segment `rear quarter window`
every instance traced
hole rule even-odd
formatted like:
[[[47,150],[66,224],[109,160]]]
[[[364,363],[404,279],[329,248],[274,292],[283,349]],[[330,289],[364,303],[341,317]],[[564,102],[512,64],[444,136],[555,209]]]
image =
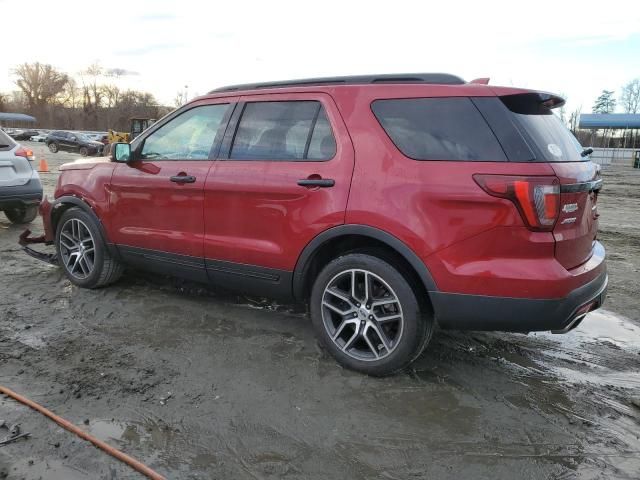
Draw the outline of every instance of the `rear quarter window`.
[[[416,160],[502,161],[506,161],[506,157],[498,141],[480,113],[470,99],[465,97],[423,98],[375,100],[372,104],[372,110],[381,125],[398,149],[406,156]]]

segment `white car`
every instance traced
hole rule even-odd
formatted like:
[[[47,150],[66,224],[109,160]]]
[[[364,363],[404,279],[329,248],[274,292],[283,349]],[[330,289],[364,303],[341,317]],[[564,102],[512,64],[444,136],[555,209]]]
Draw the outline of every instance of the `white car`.
[[[31,150],[20,145],[4,132],[0,130],[0,209],[12,223],[28,223],[34,220],[38,212],[38,206],[42,199],[43,191],[39,176],[32,164],[34,156]]]
[[[44,142],[47,137],[48,133],[46,132],[41,132],[37,135],[35,135],[29,138],[30,141],[40,142]]]

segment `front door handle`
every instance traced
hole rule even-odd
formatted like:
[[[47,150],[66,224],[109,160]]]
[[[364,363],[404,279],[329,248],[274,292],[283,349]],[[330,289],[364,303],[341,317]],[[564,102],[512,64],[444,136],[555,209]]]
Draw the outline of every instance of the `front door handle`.
[[[309,187],[314,187],[327,188],[335,186],[335,181],[332,179],[324,179],[320,178],[318,179],[308,178],[304,179],[298,180],[297,184],[300,186]]]
[[[179,175],[170,177],[170,182],[180,183],[193,183],[197,180],[195,176],[185,175]]]

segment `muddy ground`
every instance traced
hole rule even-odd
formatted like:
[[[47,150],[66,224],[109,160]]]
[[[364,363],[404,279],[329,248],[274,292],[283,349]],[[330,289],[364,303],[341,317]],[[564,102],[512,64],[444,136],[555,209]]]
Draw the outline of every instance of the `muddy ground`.
[[[618,168],[605,172],[605,188],[600,197],[601,239],[608,249],[611,286],[606,310],[590,314],[578,329],[566,335],[438,332],[424,355],[409,370],[391,378],[375,379],[341,369],[315,342],[308,319],[299,308],[231,294],[211,288],[129,270],[117,285],[95,291],[74,288],[58,269],[24,255],[16,243],[21,229],[0,219],[0,384],[22,393],[171,478],[186,479],[338,478],[351,479],[472,478],[477,479],[600,478],[640,479],[640,210],[640,170]],[[0,448],[0,479],[135,479],[143,477],[33,412],[9,399],[0,398],[0,418],[33,434],[27,439]],[[46,155],[51,168],[77,155]],[[48,194],[52,192],[57,173],[43,175]],[[0,440],[9,432],[0,428]]]

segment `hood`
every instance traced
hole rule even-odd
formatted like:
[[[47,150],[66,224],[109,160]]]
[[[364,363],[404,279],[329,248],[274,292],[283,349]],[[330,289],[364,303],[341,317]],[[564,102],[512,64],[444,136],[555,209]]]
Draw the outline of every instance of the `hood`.
[[[92,158],[86,158],[63,164],[58,168],[62,171],[67,170],[89,170],[93,168],[97,165],[105,163],[110,163],[110,159],[106,157],[94,157]]]

